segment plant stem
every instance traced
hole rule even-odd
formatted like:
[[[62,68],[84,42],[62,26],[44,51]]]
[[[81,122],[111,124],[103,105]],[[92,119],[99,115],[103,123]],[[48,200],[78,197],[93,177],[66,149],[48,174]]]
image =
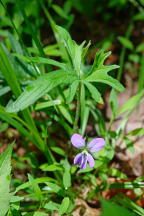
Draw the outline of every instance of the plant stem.
[[[120,62],[119,63],[120,67],[118,71],[118,75],[117,78],[120,82],[121,79],[123,70],[125,57],[126,53],[126,49],[127,48],[123,47],[120,55]],[[125,36],[128,40],[130,36],[133,28],[133,23],[131,22],[128,27],[128,28]]]
[[[81,87],[79,84],[79,87],[77,91],[77,102],[76,111],[74,123],[73,129],[73,133],[79,132],[78,131],[78,125],[80,114],[80,99]]]

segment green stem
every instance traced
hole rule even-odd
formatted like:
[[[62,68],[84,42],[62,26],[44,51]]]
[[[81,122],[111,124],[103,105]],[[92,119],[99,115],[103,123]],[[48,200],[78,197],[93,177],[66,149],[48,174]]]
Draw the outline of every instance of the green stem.
[[[80,97],[81,89],[80,91],[81,87],[79,84],[79,87],[77,91],[77,102],[76,111],[74,123],[73,129],[73,133],[79,132],[78,131],[78,125],[80,114]]]
[[[117,78],[120,82],[121,79],[123,70],[125,57],[126,53],[126,49],[127,48],[123,47],[120,55],[120,62],[119,63],[120,67],[118,71],[118,75]],[[126,34],[125,38],[126,37],[128,40],[130,36],[133,28],[133,23],[131,22],[128,27]]]

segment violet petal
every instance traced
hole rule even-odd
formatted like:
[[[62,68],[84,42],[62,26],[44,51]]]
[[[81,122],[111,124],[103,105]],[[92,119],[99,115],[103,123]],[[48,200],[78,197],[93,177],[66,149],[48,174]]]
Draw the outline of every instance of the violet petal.
[[[90,156],[92,155],[88,153],[87,158],[87,160],[90,166],[90,168],[93,168],[95,164],[95,162],[92,156]]]
[[[76,155],[74,159],[74,165],[79,164],[82,162],[82,158],[83,154],[81,153],[80,153]]]
[[[81,169],[86,169],[87,161],[87,155],[85,154],[83,154],[82,160],[80,166]]]
[[[105,144],[105,140],[102,138],[95,138],[97,139],[93,139],[88,145],[89,149],[90,147],[90,152],[96,152],[100,150],[104,147]]]
[[[77,148],[80,148],[85,147],[85,141],[83,137],[78,134],[73,134],[71,138],[72,145]]]

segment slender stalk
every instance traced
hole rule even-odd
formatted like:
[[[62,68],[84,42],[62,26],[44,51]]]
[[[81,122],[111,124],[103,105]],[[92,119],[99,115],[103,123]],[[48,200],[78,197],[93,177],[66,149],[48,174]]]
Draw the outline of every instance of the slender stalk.
[[[79,84],[79,87],[77,91],[77,102],[76,111],[74,123],[73,129],[73,133],[79,132],[78,131],[78,125],[80,114],[80,99],[81,87]]]
[[[121,79],[123,70],[125,57],[126,53],[126,49],[127,48],[123,47],[120,55],[120,62],[119,63],[120,67],[118,71],[118,75],[117,78],[120,82]],[[126,34],[125,38],[126,37],[128,40],[130,36],[133,28],[133,23],[131,22],[128,27]]]

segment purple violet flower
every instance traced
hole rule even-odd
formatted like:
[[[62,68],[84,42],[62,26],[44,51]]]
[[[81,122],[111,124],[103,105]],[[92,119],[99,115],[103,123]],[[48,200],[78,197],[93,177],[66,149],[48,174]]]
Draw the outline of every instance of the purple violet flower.
[[[92,167],[93,169],[95,162],[92,154],[95,152],[99,151],[103,148],[105,144],[105,140],[102,138],[96,138],[92,140],[92,141],[87,144],[86,145],[85,140],[81,135],[77,134],[73,134],[71,138],[71,142],[73,146],[79,149],[82,149],[83,151],[75,156],[74,161],[74,165],[78,164],[81,170],[82,169],[86,169],[86,166],[88,162],[91,169]]]

